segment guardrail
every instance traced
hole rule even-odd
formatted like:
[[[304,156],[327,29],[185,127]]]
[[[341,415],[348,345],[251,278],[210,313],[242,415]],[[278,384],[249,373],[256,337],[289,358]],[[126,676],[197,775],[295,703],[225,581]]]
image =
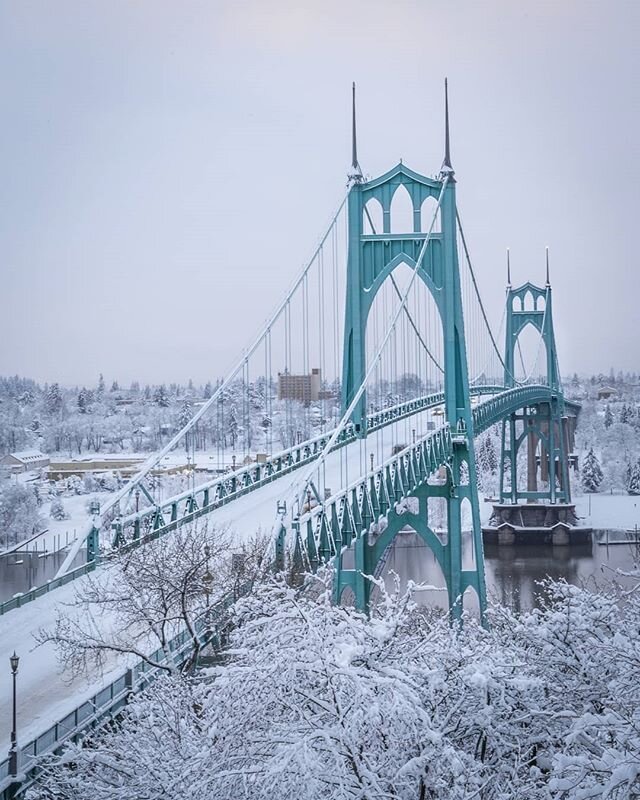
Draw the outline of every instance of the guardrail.
[[[18,777],[10,775],[10,758],[0,761],[0,800],[10,800],[21,795],[34,781],[37,773],[39,757],[57,752],[66,742],[78,740],[88,729],[94,730],[115,717],[126,705],[130,694],[142,690],[166,670],[141,660],[132,667],[50,727],[43,733],[19,748]],[[220,637],[222,616],[239,596],[249,591],[251,584],[245,584],[234,594],[229,594],[196,620],[195,629],[202,646]],[[169,650],[173,654],[171,660],[176,665],[184,664],[186,650],[191,648],[191,637],[186,629],[169,641]],[[149,656],[150,660],[160,664],[170,664],[164,649],[160,648]],[[211,629],[211,616],[219,618]]]
[[[342,547],[350,545],[354,537],[360,536],[372,523],[384,515],[399,501],[422,483],[451,457],[454,437],[449,424],[445,424],[386,460],[373,470],[360,477],[347,487],[303,514],[291,523],[296,540],[301,535],[300,546],[304,547],[311,569],[333,557]]]

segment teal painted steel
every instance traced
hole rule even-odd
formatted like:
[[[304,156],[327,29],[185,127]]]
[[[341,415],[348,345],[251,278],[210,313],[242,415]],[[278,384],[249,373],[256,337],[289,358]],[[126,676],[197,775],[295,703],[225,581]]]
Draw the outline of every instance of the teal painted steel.
[[[367,318],[376,294],[386,279],[401,262],[415,269],[427,234],[421,233],[421,207],[427,197],[440,198],[440,232],[432,235],[427,244],[425,255],[416,272],[432,294],[442,322],[444,349],[444,405],[451,446],[441,464],[447,465],[448,536],[441,563],[447,585],[450,609],[454,617],[461,615],[463,591],[470,582],[462,569],[462,502],[468,498],[472,513],[472,532],[476,564],[473,582],[483,612],[486,605],[482,541],[477,493],[470,488],[476,485],[473,420],[471,410],[457,244],[456,184],[449,163],[444,168],[439,180],[417,174],[401,163],[377,179],[352,184],[348,200],[348,251],[343,362],[343,411],[350,407],[366,375],[365,337]],[[362,572],[379,553],[367,551],[361,531],[360,508],[356,502],[352,509],[353,520],[349,519],[349,533],[355,532],[355,571],[348,572],[342,568],[343,550],[335,552],[337,598],[347,585],[355,587],[356,606],[368,609],[368,582]],[[402,185],[408,191],[413,207],[413,232],[391,235],[391,206],[394,194]],[[366,203],[373,198],[382,206],[383,231],[378,234],[364,235],[363,216]],[[366,395],[364,391],[352,415],[352,422],[357,435],[366,436]],[[407,491],[400,468],[389,473],[394,485],[384,501],[398,500]],[[425,510],[416,521],[420,535],[427,538]],[[420,483],[420,493],[428,492],[427,484]],[[467,485],[462,486],[463,471],[468,477]]]
[[[515,371],[515,353],[520,333],[530,325],[539,332],[546,351],[546,382],[551,391],[548,398],[532,399],[521,405],[522,413],[514,409],[502,422],[500,480],[500,501],[515,504],[533,499],[565,503],[571,502],[569,472],[569,454],[567,450],[566,414],[570,411],[577,413],[575,405],[570,409],[566,406],[562,391],[553,323],[552,291],[549,283],[543,288],[528,282],[514,289],[508,285],[506,301],[505,372],[505,386],[512,387],[516,386]],[[540,460],[543,475],[548,477],[548,488],[542,491],[532,491],[528,481],[526,491],[519,487],[518,456],[524,440],[532,449],[541,444]],[[510,477],[506,487],[505,475]],[[528,458],[534,459],[533,452]]]

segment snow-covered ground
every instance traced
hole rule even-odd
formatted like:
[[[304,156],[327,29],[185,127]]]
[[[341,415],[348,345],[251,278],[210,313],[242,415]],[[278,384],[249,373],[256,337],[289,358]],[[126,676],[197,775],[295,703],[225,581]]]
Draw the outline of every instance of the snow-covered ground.
[[[574,498],[577,514],[586,524],[595,529],[632,529],[637,525],[640,530],[640,496],[633,496],[626,494],[619,494],[595,493],[589,495],[585,494]]]

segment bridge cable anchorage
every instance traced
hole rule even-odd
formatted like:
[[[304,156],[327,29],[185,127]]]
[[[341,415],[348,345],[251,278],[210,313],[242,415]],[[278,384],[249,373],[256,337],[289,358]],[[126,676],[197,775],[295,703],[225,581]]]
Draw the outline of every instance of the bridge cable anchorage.
[[[269,319],[265,323],[250,347],[247,348],[223,381],[218,385],[212,395],[180,429],[166,445],[147,459],[137,474],[133,477],[105,503],[100,512],[100,524],[104,523],[106,517],[112,510],[117,508],[121,500],[129,495],[159,463],[185,436],[209,410],[215,404],[222,401],[232,382],[240,373],[244,373],[246,362],[265,341],[275,323],[283,315],[288,313],[287,307],[295,293],[299,289],[326,242],[333,240],[336,226],[341,213],[347,202],[348,192],[346,192],[319,241],[312,255],[306,262],[291,285],[285,296]],[[93,523],[76,539],[56,574],[57,579],[67,572],[82,547],[94,530]]]
[[[351,415],[356,407],[381,356],[395,329],[401,314],[406,303],[423,260],[437,220],[437,216],[441,206],[445,191],[450,179],[449,174],[443,176],[442,186],[427,234],[423,243],[401,303],[397,309],[387,330],[386,334],[365,374],[361,384],[328,441],[310,469],[303,476],[301,480],[293,480],[286,491],[290,492],[301,486],[302,490],[296,493],[297,508],[302,508],[304,495],[310,482],[318,468],[323,465],[340,435],[349,423]],[[272,539],[274,542],[283,527],[285,515],[279,509],[272,530]]]
[[[433,355],[426,344],[417,327],[409,310],[406,306],[403,306],[406,315],[420,343],[428,356],[439,371],[444,375],[444,370]],[[394,277],[392,271],[389,276],[393,287],[399,299],[402,300],[402,294]],[[376,235],[377,233],[368,208],[366,204],[364,206],[364,210],[370,225],[373,234]]]

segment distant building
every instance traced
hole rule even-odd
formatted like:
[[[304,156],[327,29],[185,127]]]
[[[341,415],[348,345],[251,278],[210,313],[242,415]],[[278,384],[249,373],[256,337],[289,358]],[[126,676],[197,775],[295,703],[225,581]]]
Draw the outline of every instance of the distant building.
[[[50,461],[48,456],[37,450],[28,450],[9,454],[0,458],[0,464],[9,468],[12,473],[20,473],[44,468],[49,465]]]
[[[313,368],[310,374],[293,375],[287,372],[278,374],[278,399],[293,399],[308,405],[309,403],[317,401],[320,397],[322,378],[320,368]]]
[[[618,390],[614,388],[605,386],[599,389],[597,394],[598,400],[614,398],[618,397]]]

